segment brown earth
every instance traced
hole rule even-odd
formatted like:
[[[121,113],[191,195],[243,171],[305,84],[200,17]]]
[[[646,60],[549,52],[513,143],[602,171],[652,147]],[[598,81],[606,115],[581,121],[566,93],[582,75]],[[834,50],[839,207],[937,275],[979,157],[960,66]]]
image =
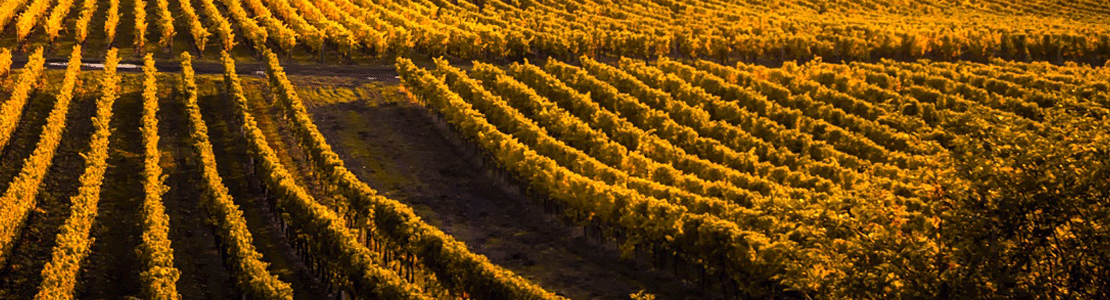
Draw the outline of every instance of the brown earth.
[[[408,101],[395,86],[362,88],[356,93],[340,93],[342,89],[316,85],[310,82],[299,89],[321,131],[349,168],[361,179],[386,196],[411,206],[426,221],[467,244],[472,251],[486,256],[493,262],[537,283],[546,289],[576,299],[620,299],[642,290],[663,299],[707,299],[706,295],[664,272],[652,271],[650,267],[621,258],[614,247],[593,242],[583,236],[581,228],[569,225],[544,211],[536,202],[507,192],[491,177],[448,140],[455,137],[444,135],[437,131],[425,109]]]
[[[198,161],[192,148],[187,115],[181,95],[175,91],[170,91],[177,83],[162,76],[159,81],[159,134],[161,138],[159,148],[163,154],[161,163],[167,178],[164,183],[170,188],[162,197],[170,220],[169,238],[174,252],[174,265],[181,271],[181,276],[177,283],[178,290],[183,299],[231,299],[235,297],[234,284],[222,260],[219,248],[216,243],[216,236],[207,220],[207,213],[199,204],[199,199],[203,196],[199,174]],[[175,81],[180,76],[173,76]]]
[[[262,183],[253,173],[249,164],[251,160],[247,147],[247,141],[237,128],[241,128],[232,110],[228,108],[234,104],[222,93],[223,82],[200,81],[201,91],[208,90],[207,96],[197,99],[209,131],[210,141],[217,159],[218,172],[245,218],[255,246],[269,265],[269,271],[292,286],[296,299],[311,299],[325,297],[328,293],[319,281],[295,253],[285,236],[277,226],[277,218],[269,208],[261,188]]]

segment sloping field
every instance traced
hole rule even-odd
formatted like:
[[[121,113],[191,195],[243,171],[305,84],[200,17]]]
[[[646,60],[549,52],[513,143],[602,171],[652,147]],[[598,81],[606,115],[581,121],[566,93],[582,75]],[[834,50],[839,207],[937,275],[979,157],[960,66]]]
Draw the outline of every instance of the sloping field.
[[[1104,299],[1110,295],[1110,69],[1110,4],[1094,1],[1019,1],[443,0],[1,0],[0,19],[0,299],[936,299],[993,298]]]

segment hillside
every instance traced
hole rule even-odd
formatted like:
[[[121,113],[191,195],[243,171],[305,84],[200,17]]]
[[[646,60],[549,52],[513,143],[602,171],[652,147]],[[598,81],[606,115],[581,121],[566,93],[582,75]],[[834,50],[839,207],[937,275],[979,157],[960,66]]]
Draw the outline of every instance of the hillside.
[[[1110,261],[1110,68],[1110,4],[1094,1],[997,1],[465,0],[3,0],[0,11],[0,299],[796,299],[1107,298]]]

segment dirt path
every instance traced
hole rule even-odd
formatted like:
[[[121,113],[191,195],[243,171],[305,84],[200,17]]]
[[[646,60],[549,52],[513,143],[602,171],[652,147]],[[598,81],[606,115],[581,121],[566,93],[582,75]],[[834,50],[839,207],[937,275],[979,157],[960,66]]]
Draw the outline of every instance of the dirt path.
[[[142,114],[142,98],[138,91],[141,85],[125,84],[124,93],[114,104],[114,114],[110,125],[113,131],[109,141],[109,158],[98,207],[99,213],[91,234],[95,241],[81,271],[82,287],[78,289],[79,299],[120,299],[127,296],[140,297],[142,292],[139,275],[143,270],[136,251],[141,241],[142,203],[145,196],[143,188],[143,174],[139,170],[143,169],[143,151],[142,136],[140,131]]]
[[[168,176],[164,183],[170,188],[163,198],[170,223],[169,238],[172,244],[175,259],[174,264],[182,273],[177,285],[183,299],[231,299],[235,297],[233,282],[225,268],[215,241],[216,237],[207,221],[207,214],[199,205],[199,201],[202,196],[198,165],[190,143],[189,125],[183,101],[178,93],[169,91],[179,78],[173,75],[173,81],[168,77],[159,77],[159,132],[161,139],[159,147],[164,155],[161,161],[164,172]]]
[[[25,221],[23,230],[15,242],[13,250],[10,254],[7,265],[0,269],[0,299],[31,299],[37,291],[42,279],[41,270],[50,259],[59,229],[71,212],[70,197],[75,194],[78,188],[77,179],[84,171],[84,161],[80,154],[88,149],[88,145],[92,130],[91,116],[95,111],[95,97],[82,97],[78,96],[71,103],[67,117],[67,125],[52,164],[39,191],[36,207]],[[54,104],[53,96],[41,93],[31,101],[50,106]],[[30,148],[34,148],[37,141],[37,137],[32,141],[18,141],[25,144]]]
[[[485,255],[493,262],[536,282],[547,289],[577,299],[621,299],[642,289],[663,299],[707,299],[705,295],[668,275],[620,258],[613,248],[599,246],[586,240],[579,229],[560,222],[529,200],[510,195],[496,186],[494,179],[488,177],[437,131],[423,109],[401,99],[395,94],[379,95],[351,102],[324,104],[322,99],[305,96],[316,123],[336,151],[357,176],[385,195],[409,205],[425,220],[465,243],[475,252]]]
[[[297,299],[310,299],[323,297],[328,294],[321,284],[295,254],[285,237],[276,225],[276,221],[261,190],[261,182],[251,174],[250,159],[246,140],[239,130],[239,126],[233,112],[229,107],[233,104],[214,87],[223,87],[223,82],[197,82],[202,96],[198,101],[207,126],[215,155],[219,173],[239,207],[243,211],[256,248],[263,255],[263,259],[270,264],[269,270],[283,281],[291,284]]]

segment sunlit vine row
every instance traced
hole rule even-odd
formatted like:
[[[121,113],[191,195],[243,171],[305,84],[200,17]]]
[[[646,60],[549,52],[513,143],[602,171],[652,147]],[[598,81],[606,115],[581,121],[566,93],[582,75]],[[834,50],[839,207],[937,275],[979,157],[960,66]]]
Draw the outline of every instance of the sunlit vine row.
[[[42,281],[35,299],[73,299],[78,276],[84,261],[90,252],[92,241],[90,231],[99,214],[99,206],[101,189],[108,164],[110,128],[113,105],[118,98],[120,78],[116,73],[116,67],[119,61],[117,49],[113,48],[107,52],[101,86],[101,94],[96,103],[96,113],[93,119],[94,131],[90,139],[88,151],[81,155],[85,160],[85,170],[78,180],[79,187],[76,195],[70,197],[71,211],[57,236],[51,259],[42,269]],[[80,70],[80,53],[75,51],[71,57],[62,90],[72,90]]]
[[[20,74],[15,86],[7,100],[0,107],[0,151],[5,148],[24,112],[24,108],[32,95],[32,92],[41,85],[40,79],[43,75],[44,65],[43,52],[42,48],[38,48],[35,52],[32,53]],[[10,54],[9,55],[7,61],[10,61]],[[7,64],[10,68],[10,62]]]
[[[24,223],[30,213],[36,206],[41,184],[47,172],[53,164],[53,159],[66,127],[67,115],[74,90],[63,90],[59,94],[47,118],[39,139],[30,157],[26,158],[23,167],[0,197],[0,265],[7,260],[16,238],[24,227]],[[41,47],[32,56],[27,64],[31,67],[22,78],[19,84],[28,86],[27,94],[33,84],[26,81],[31,81],[37,85],[40,75],[43,62]],[[75,51],[80,52],[80,46],[74,46]]]
[[[267,263],[262,261],[262,254],[257,252],[242,212],[232,199],[217,170],[216,162],[208,136],[208,130],[202,117],[198,103],[197,86],[195,80],[190,55],[184,51],[181,56],[183,90],[186,108],[190,122],[189,126],[193,147],[201,168],[200,173],[203,182],[204,198],[200,201],[215,221],[223,250],[227,253],[229,260],[228,264],[239,288],[247,297],[265,299],[292,299],[293,291],[289,284],[280,280],[276,275],[269,272]]]
[[[413,254],[446,285],[453,290],[462,291],[474,298],[498,297],[517,299],[562,299],[511,272],[489,262],[486,257],[469,252],[465,245],[434,227],[421,221],[408,206],[380,195],[345,168],[342,161],[319,132],[274,54],[267,52],[267,72],[272,93],[292,125],[293,135],[303,147],[319,176],[335,187],[337,193],[348,199],[351,213],[372,214],[369,220],[375,231],[399,245],[405,251]]]
[[[160,165],[161,152],[158,147],[159,142],[158,121],[157,114],[159,110],[156,70],[153,55],[148,53],[144,58],[143,77],[143,111],[141,132],[143,136],[144,160],[143,176],[144,198],[142,206],[142,241],[137,251],[143,264],[143,271],[139,274],[143,286],[142,290],[147,299],[160,300],[180,300],[176,284],[182,273],[174,266],[174,250],[169,239],[170,223],[162,197],[169,189],[164,183],[165,176]]]

